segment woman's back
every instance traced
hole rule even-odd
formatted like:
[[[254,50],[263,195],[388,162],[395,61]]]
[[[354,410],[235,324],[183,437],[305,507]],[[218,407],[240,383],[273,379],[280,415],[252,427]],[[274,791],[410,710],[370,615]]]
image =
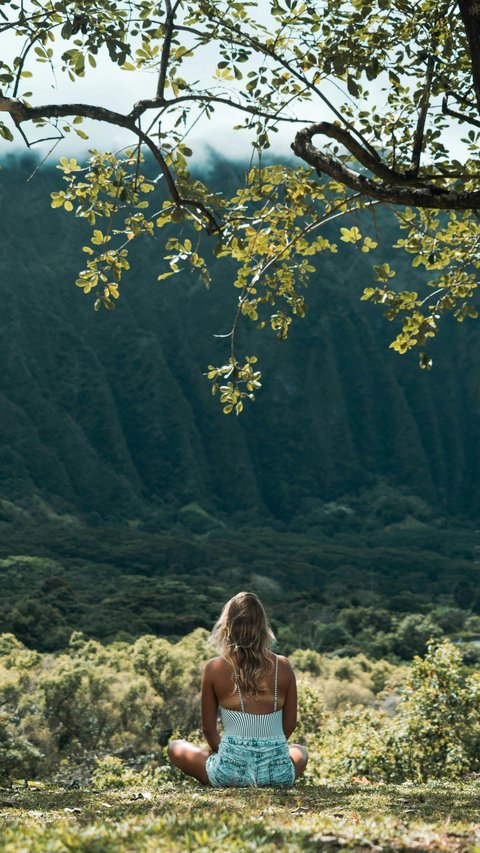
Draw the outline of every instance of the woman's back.
[[[248,694],[245,690],[241,691],[236,677],[238,670],[238,661],[232,656],[231,662],[223,657],[216,657],[207,663],[206,672],[209,678],[219,706],[227,710],[238,711],[242,710],[252,714],[266,714],[283,708],[288,689],[292,678],[292,670],[287,658],[268,653],[269,670],[261,685],[261,692],[255,697]]]

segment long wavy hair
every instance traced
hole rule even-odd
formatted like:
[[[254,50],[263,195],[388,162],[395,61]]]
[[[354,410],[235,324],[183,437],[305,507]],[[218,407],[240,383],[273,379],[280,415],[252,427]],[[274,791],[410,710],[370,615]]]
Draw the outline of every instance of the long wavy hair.
[[[257,698],[265,689],[262,685],[268,672],[274,667],[267,653],[276,639],[270,626],[262,603],[254,593],[240,592],[226,603],[218,620],[213,629],[211,638],[220,653],[228,659],[234,658],[237,664],[237,676],[241,691],[249,696]]]

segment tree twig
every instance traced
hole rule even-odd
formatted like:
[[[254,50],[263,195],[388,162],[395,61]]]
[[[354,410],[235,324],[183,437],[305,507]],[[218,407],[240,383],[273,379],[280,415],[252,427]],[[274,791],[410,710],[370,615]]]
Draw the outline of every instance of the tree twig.
[[[344,146],[355,158],[358,162],[387,184],[404,183],[404,184],[425,186],[416,176],[412,176],[408,173],[404,173],[390,167],[380,160],[370,155],[351,134],[348,130],[330,122],[322,122],[311,126],[305,130],[310,134],[310,140],[313,135],[324,135],[335,140]]]
[[[37,34],[26,46],[23,54],[20,59],[20,62],[18,66],[16,78],[14,88],[12,93],[12,97],[15,98],[17,97],[21,76],[28,53],[35,43],[40,38]]]
[[[293,123],[300,123],[305,124],[306,119],[284,116],[280,116],[276,113],[270,113],[259,110],[255,107],[241,104],[221,96],[209,95],[186,95],[180,97],[168,100],[164,98],[143,99],[135,104],[133,109],[130,114],[134,118],[136,118],[148,109],[156,109],[160,108],[165,109],[183,102],[193,101],[204,104],[207,103],[219,103],[253,115],[257,117],[273,121],[283,121]]]
[[[425,126],[430,100],[431,89],[436,58],[432,53],[428,58],[426,72],[425,81],[419,105],[419,114],[414,139],[411,166],[407,173],[413,176],[418,175],[423,144],[424,132]]]
[[[176,7],[172,9],[170,0],[165,0],[167,12],[165,23],[165,32],[161,55],[160,66],[156,95],[158,99],[162,99],[164,95],[171,45]]]
[[[444,115],[448,115],[462,121],[480,128],[480,120],[473,117],[474,116],[469,116],[452,109],[448,107],[448,97],[449,93],[444,95],[442,102],[442,112]]]

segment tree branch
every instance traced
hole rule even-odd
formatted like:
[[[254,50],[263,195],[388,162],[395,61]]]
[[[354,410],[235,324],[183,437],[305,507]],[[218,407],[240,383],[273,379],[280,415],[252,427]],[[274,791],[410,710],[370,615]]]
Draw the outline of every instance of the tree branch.
[[[419,106],[419,114],[414,139],[411,166],[408,173],[414,176],[418,175],[422,150],[425,125],[430,101],[431,88],[436,57],[431,54],[428,59],[424,86]]]
[[[222,96],[206,95],[187,95],[168,100],[163,98],[145,99],[137,102],[130,114],[131,118],[136,118],[148,109],[156,109],[160,108],[165,109],[183,102],[193,101],[204,104],[207,103],[219,103],[256,116],[274,121],[283,121],[293,123],[301,123],[305,124],[305,119],[277,115],[276,113],[269,113],[259,110],[254,106],[243,105]]]
[[[388,181],[382,184],[343,165],[334,158],[326,155],[312,144],[312,137],[323,132],[323,124],[308,127],[297,133],[292,148],[296,155],[315,168],[319,175],[326,174],[355,191],[387,203],[433,209],[462,210],[476,210],[480,208],[480,191],[468,192],[458,192],[432,186],[411,187],[407,185],[404,176],[400,176],[403,185],[399,186]]]
[[[480,52],[479,48],[480,42],[480,5],[478,0],[457,0],[457,4],[463,21],[468,42],[471,67],[473,82],[477,105],[477,109],[480,111]]]
[[[442,98],[442,113],[444,114],[473,125],[480,128],[480,120],[474,118],[474,117],[466,115],[448,107],[448,98],[449,92]]]
[[[387,184],[396,184],[401,183],[407,185],[425,187],[418,177],[409,173],[404,173],[390,167],[379,159],[370,155],[369,151],[365,150],[349,132],[337,124],[322,122],[305,129],[310,133],[310,139],[315,135],[321,134],[334,139],[345,147],[355,158],[358,162]]]
[[[99,106],[84,104],[70,104],[46,105],[35,107],[28,107],[16,99],[4,97],[0,93],[0,112],[8,112],[19,130],[22,122],[72,116],[80,116],[126,128],[134,134],[149,148],[160,167],[172,199],[177,206],[195,208],[207,219],[207,233],[211,234],[220,231],[220,227],[212,213],[203,203],[196,200],[180,196],[173,177],[162,154],[151,138],[136,125],[134,118]]]

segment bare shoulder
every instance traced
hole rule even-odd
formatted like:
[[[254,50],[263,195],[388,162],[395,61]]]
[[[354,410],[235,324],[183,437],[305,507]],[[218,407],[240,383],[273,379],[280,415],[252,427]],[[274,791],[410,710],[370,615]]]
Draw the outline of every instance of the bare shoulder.
[[[280,655],[276,655],[278,662],[279,673],[283,674],[284,677],[289,679],[294,676],[294,672],[291,664],[289,660],[286,656]]]
[[[205,675],[213,676],[220,673],[223,673],[229,666],[225,658],[219,656],[209,660],[205,665],[204,670]]]
[[[281,666],[287,669],[292,669],[291,663],[287,657],[283,655],[277,654],[276,656],[278,659],[279,663],[279,667]]]

